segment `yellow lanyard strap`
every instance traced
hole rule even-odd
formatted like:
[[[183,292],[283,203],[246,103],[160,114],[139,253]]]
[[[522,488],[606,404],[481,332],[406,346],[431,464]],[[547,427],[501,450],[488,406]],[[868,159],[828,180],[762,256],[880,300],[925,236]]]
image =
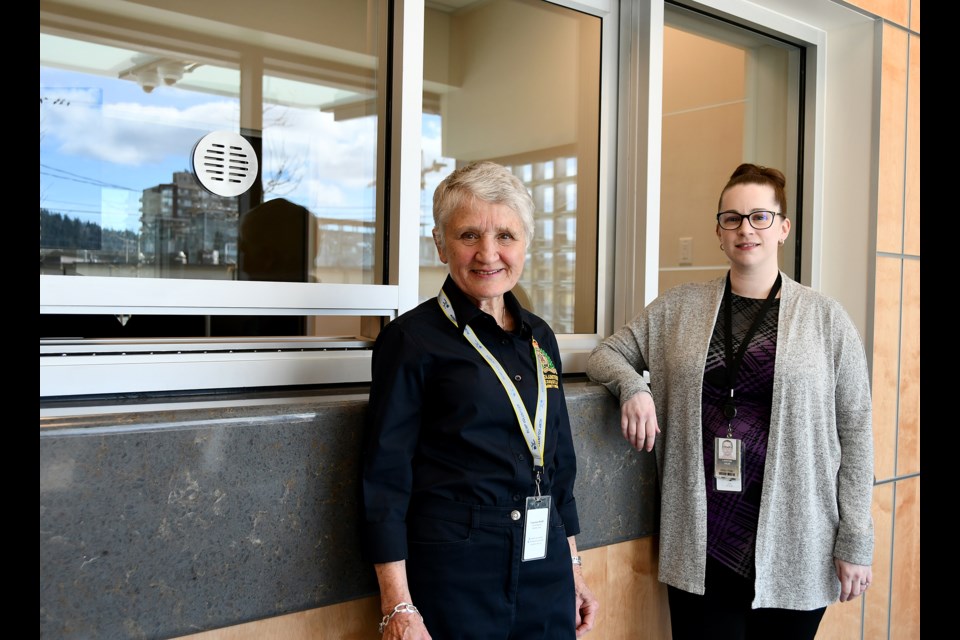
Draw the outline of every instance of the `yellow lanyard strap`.
[[[517,389],[502,366],[480,340],[468,324],[463,330],[463,335],[484,359],[495,373],[506,393],[512,405],[525,440],[536,465],[542,468],[544,455],[542,446],[546,420],[547,398],[544,375],[537,356],[538,343],[531,337],[535,367],[537,374],[537,385],[538,393],[534,423],[532,423]],[[442,288],[438,296],[438,303],[445,314],[455,326],[459,328],[455,312],[450,301]]]

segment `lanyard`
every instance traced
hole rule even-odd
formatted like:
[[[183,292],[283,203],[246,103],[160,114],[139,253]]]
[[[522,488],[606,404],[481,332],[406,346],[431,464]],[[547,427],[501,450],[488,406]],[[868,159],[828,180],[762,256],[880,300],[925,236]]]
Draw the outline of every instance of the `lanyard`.
[[[534,349],[534,363],[537,374],[537,388],[538,392],[535,417],[532,423],[517,389],[502,366],[480,340],[468,324],[463,330],[463,335],[484,359],[495,373],[508,396],[518,420],[523,435],[534,461],[534,469],[538,497],[540,493],[539,483],[544,464],[543,459],[544,452],[542,446],[545,428],[547,401],[545,380],[536,351],[538,345],[535,339],[531,338],[531,342]],[[438,302],[444,313],[453,324],[459,328],[455,312],[450,301],[442,288],[438,296]]]
[[[751,324],[735,355],[732,348],[732,296],[730,275],[728,271],[725,287],[723,304],[725,315],[725,328],[724,332],[725,352],[725,359],[729,396],[723,407],[723,414],[728,421],[727,438],[732,437],[732,419],[737,415],[735,395],[735,388],[740,366],[750,341],[762,322],[764,317],[771,307],[782,284],[782,277],[780,272],[771,290]]]

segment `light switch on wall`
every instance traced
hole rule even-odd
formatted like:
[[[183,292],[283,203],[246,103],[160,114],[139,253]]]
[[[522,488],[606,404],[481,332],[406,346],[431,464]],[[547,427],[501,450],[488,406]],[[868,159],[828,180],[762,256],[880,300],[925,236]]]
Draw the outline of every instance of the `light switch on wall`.
[[[692,243],[693,239],[690,237],[683,237],[679,239],[679,265],[692,265],[693,261],[692,258]]]

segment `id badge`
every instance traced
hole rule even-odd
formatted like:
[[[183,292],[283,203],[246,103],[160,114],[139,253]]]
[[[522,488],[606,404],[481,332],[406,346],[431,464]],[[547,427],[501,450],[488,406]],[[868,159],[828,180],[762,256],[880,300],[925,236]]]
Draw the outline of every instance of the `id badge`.
[[[550,510],[552,497],[548,495],[539,497],[533,496],[527,497],[525,511],[522,562],[546,558],[547,540],[549,529]]]
[[[715,442],[715,474],[716,491],[736,492],[742,491],[742,441],[736,438],[716,437]]]

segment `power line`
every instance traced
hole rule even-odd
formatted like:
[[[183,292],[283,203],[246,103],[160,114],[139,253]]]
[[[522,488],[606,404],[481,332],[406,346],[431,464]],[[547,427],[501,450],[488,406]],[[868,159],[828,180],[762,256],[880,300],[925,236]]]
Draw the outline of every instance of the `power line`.
[[[49,172],[40,171],[41,175],[47,175],[53,178],[72,181],[95,186],[107,187],[134,192],[141,192],[143,189],[135,189],[120,185],[109,183],[93,178],[53,167],[40,163],[40,167],[48,169]]]

